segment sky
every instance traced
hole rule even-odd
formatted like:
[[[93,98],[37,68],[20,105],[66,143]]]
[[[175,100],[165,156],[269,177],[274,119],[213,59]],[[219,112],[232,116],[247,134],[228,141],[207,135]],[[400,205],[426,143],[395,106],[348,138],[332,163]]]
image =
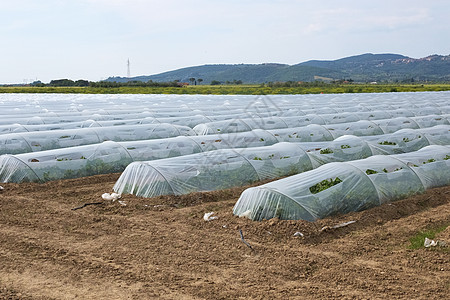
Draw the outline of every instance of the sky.
[[[15,83],[28,83],[37,80],[47,83],[54,79],[63,79],[99,81],[112,76],[127,76],[127,62],[129,58],[131,76],[151,75],[186,67],[208,64],[239,64],[282,63],[291,65],[314,59],[329,60],[366,53],[393,53],[419,58],[433,54],[450,55],[450,0],[375,0],[371,1],[327,0],[226,0],[192,0],[188,1],[170,0],[0,0],[0,84]]]

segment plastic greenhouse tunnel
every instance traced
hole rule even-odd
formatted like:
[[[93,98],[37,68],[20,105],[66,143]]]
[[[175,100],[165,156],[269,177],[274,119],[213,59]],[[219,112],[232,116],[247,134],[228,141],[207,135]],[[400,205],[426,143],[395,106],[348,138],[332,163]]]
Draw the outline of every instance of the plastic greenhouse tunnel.
[[[123,171],[129,162],[136,161],[148,161],[181,156],[222,149],[238,148],[245,144],[247,148],[269,146],[279,142],[270,132],[262,130],[254,130],[250,132],[231,134],[196,136],[180,136],[172,138],[123,142],[104,142],[106,143],[11,155],[0,155],[0,182],[45,181],[70,178]],[[426,129],[402,131],[397,133],[371,137],[342,136],[332,141],[319,141],[295,143],[298,147],[307,152],[316,166],[330,162],[354,160],[378,154],[393,154],[414,151],[431,144],[439,144],[450,139],[450,125],[441,125]],[[92,166],[88,161],[94,161],[96,166]],[[117,152],[115,156],[107,148]]]
[[[163,123],[164,124],[129,125],[105,127],[98,127],[74,129],[27,132],[6,134],[0,135],[0,154],[15,154],[33,152],[55,149],[85,145],[99,143],[105,141],[125,141],[157,139],[172,137],[183,135],[194,135],[193,130],[185,126],[180,126]]]
[[[235,134],[231,134],[200,136],[179,136],[171,138],[138,141],[118,142],[109,141],[97,144],[65,148],[12,155],[0,155],[0,182],[25,182],[29,181],[42,182],[53,180],[72,178],[123,171],[127,165],[133,161],[153,160],[221,149],[229,149],[244,145],[251,147],[265,146],[272,145],[278,142],[274,136],[264,130],[254,130],[254,131]]]
[[[145,162],[134,162],[127,167],[114,186],[114,190],[118,193],[126,193],[144,197],[152,197],[160,195],[179,195],[197,191],[207,191],[223,189],[248,184],[266,179],[295,174],[312,169],[314,165],[306,152],[295,144],[287,143],[279,143],[271,146],[239,149],[225,149],[184,156]]]
[[[329,163],[313,170],[245,190],[241,195],[234,207],[233,213],[238,216],[244,216],[257,221],[274,218],[293,220],[301,219],[311,221],[333,215],[359,211],[424,192],[427,188],[450,185],[450,146],[444,146],[432,145],[415,152],[389,156],[374,156],[361,160]]]
[[[229,150],[221,150],[151,161],[131,163],[125,170],[114,186],[114,190],[119,193],[128,193],[144,197],[152,197],[167,194],[181,195],[196,191],[209,191],[245,185],[258,181],[296,174],[315,168],[327,163],[348,161],[362,159],[375,155],[397,153],[391,149],[383,148],[376,144],[371,144],[355,136],[343,136],[333,141],[317,143],[279,143],[272,146]]]
[[[307,126],[313,124],[324,125],[324,127],[339,130],[347,130],[348,125],[353,124],[366,124],[371,127],[375,131],[380,131],[376,134],[391,133],[403,128],[411,128],[413,129],[432,126],[440,124],[449,124],[447,115],[439,116],[433,115],[416,117],[413,113],[413,118],[407,117],[398,117],[382,119],[377,119],[375,114],[360,113],[359,115],[356,113],[338,113],[331,115],[321,115],[315,114],[290,117],[277,116],[263,117],[256,115],[250,118],[241,118],[237,117],[230,119],[198,124],[192,129],[199,135],[203,135],[221,133],[231,133],[247,131],[254,129],[263,129],[268,130]],[[428,123],[423,121],[429,119],[434,121]],[[368,133],[362,133],[359,135],[368,135]],[[352,134],[350,131],[346,134]]]
[[[118,193],[126,193],[144,197],[151,197],[168,194],[180,195],[196,191],[210,191],[240,186],[267,179],[272,179],[295,174],[310,170],[328,162],[363,158],[378,154],[384,154],[384,151],[370,145],[356,136],[343,136],[334,141],[320,143],[323,149],[317,148],[319,143],[278,143],[272,146],[236,149],[227,149],[207,152],[184,156],[144,162],[134,162],[127,167],[114,186],[114,190]]]

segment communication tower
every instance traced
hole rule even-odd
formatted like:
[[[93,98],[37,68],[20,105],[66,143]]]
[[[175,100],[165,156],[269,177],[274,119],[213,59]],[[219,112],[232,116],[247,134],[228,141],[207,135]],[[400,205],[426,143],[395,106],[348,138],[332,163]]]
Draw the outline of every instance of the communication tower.
[[[127,77],[130,78],[131,77],[130,72],[130,61],[128,57],[127,64]]]

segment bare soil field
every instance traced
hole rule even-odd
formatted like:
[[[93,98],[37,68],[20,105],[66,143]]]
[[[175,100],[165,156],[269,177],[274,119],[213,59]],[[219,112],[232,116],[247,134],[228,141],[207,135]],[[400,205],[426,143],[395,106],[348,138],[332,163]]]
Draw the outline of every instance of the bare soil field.
[[[233,216],[232,208],[244,188],[179,196],[167,196],[147,199],[124,195],[121,202],[102,201],[101,194],[110,192],[119,174],[114,174],[37,184],[0,184],[5,188],[0,193],[0,299],[448,299],[450,290],[450,248],[444,246],[410,249],[410,239],[422,231],[438,228],[444,228],[450,224],[450,187],[431,189],[423,194],[365,211],[332,217],[314,222],[271,220],[257,222]],[[435,237],[450,244],[450,226]],[[213,211],[218,218],[211,221],[203,220],[204,214]],[[340,228],[332,227],[349,221],[356,222]],[[85,203],[102,202],[74,210]],[[239,229],[250,247],[242,241]]]

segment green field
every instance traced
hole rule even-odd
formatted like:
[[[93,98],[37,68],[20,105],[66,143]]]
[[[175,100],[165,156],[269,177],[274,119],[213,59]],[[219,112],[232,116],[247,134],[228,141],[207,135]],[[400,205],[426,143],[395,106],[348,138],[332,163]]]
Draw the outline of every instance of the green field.
[[[114,87],[110,88],[92,87],[36,87],[28,86],[6,87],[0,87],[0,93],[74,93],[97,94],[204,94],[227,95],[235,94],[246,95],[296,94],[312,94],[349,93],[371,93],[394,92],[410,92],[433,91],[446,91],[450,90],[450,83],[443,84],[306,84],[305,86],[287,87],[271,87],[264,85],[203,85],[180,87]]]

